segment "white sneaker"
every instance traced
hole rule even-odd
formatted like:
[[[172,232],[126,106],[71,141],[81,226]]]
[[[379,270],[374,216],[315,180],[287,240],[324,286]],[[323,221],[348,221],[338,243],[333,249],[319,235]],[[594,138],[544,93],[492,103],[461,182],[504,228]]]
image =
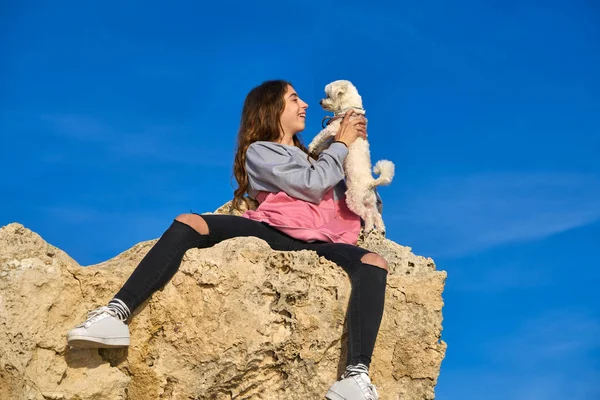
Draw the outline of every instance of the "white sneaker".
[[[103,348],[124,347],[129,346],[130,342],[128,326],[122,321],[118,317],[114,311],[107,307],[103,306],[88,313],[88,319],[83,323],[79,325],[67,333],[67,341],[70,346],[78,347],[99,348]]]
[[[371,383],[369,375],[366,372],[366,365],[364,369],[360,367],[349,367],[339,381],[335,382],[329,389],[325,397],[330,400],[378,400],[378,394],[375,386]]]

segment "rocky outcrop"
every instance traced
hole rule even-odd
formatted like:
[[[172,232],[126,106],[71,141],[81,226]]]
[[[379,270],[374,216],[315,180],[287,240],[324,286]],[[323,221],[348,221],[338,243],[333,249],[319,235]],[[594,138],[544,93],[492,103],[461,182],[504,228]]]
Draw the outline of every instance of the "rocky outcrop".
[[[87,312],[106,303],[117,291],[155,241],[142,242],[109,261],[83,268],[61,250],[47,243],[38,235],[15,222],[0,229],[0,399],[291,399],[322,399],[327,388],[341,373],[345,360],[345,313],[351,285],[341,268],[309,251],[293,252],[272,251],[264,241],[254,238],[239,238],[226,241],[208,249],[187,251],[179,273],[138,310],[130,323],[132,345],[127,349],[75,349],[66,346],[66,332],[84,319]],[[385,311],[372,363],[372,377],[383,399],[432,399],[446,345],[440,340],[445,272],[435,270],[433,260],[411,254],[410,249],[373,234],[362,240],[360,245],[386,257],[390,267]]]

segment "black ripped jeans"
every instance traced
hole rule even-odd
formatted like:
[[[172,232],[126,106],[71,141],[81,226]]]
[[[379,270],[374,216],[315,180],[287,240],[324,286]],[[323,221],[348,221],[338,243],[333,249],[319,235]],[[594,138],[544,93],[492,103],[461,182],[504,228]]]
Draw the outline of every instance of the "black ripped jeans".
[[[210,247],[224,240],[236,237],[251,236],[263,239],[275,250],[284,251],[311,250],[342,267],[350,277],[352,289],[347,313],[348,331],[348,351],[347,366],[362,363],[369,366],[383,313],[384,306],[387,271],[381,268],[361,262],[361,258],[370,252],[354,245],[320,242],[308,243],[293,238],[264,223],[251,220],[243,217],[224,215],[201,215],[209,227],[209,235],[202,235],[189,226],[176,220],[171,225],[147,254],[115,297],[123,301],[132,311],[168,282],[176,272],[186,251],[192,248],[205,248]]]

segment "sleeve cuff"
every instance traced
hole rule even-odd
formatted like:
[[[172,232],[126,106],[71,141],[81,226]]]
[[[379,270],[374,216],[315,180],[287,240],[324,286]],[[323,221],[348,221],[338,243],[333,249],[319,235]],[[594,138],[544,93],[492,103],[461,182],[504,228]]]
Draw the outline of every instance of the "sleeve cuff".
[[[332,155],[337,156],[342,160],[346,157],[348,153],[348,149],[345,144],[338,142],[333,142],[329,147],[328,149],[324,150],[324,152],[333,153]]]

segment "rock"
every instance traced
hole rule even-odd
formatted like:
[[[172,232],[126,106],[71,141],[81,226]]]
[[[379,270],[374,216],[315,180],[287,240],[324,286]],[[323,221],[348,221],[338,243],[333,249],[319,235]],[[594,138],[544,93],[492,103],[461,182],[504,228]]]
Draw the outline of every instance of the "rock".
[[[0,229],[0,399],[218,399],[323,399],[326,390],[342,372],[345,364],[345,312],[350,292],[349,280],[341,268],[310,251],[290,252],[273,251],[264,241],[256,238],[231,239],[208,249],[192,249],[186,253],[180,270],[167,285],[139,308],[130,323],[131,345],[128,349],[79,349],[66,347],[66,332],[85,319],[88,311],[105,304],[111,299],[155,241],[144,242],[103,263],[83,268],[61,250],[45,242],[40,236],[16,222]],[[445,272],[435,270],[433,260],[413,255],[409,249],[375,234],[361,239],[361,246],[379,253],[388,260],[390,271],[386,296],[386,307],[371,366],[371,375],[383,400],[432,399],[447,344],[440,340]]]

